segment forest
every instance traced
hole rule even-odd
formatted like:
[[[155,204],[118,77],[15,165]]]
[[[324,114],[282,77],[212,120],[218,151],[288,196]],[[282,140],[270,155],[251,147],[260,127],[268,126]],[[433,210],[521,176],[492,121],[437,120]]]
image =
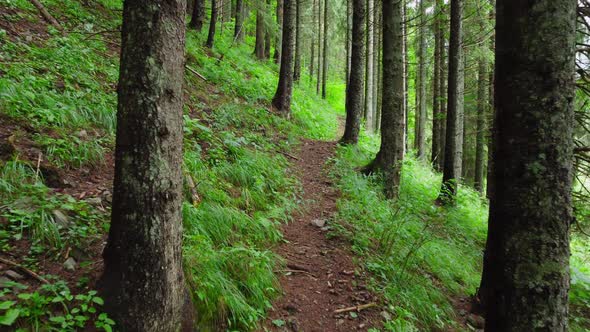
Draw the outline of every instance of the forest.
[[[590,0],[0,0],[0,331],[327,331],[590,331]]]

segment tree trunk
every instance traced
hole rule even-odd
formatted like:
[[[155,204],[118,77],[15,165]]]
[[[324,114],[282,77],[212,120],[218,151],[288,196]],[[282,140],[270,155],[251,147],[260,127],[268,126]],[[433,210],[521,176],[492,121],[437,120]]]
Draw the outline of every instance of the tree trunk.
[[[446,16],[443,15],[440,26],[441,32],[441,56],[439,96],[440,96],[441,100],[439,104],[441,110],[440,113],[440,142],[439,149],[440,147],[438,167],[440,171],[444,170],[446,139],[447,104],[448,102],[447,94],[448,70],[448,62],[446,61],[448,57],[448,51],[446,45],[445,30],[447,30],[447,23]]]
[[[321,39],[322,33],[322,0],[318,0],[318,10],[317,14],[318,20],[317,37],[318,39],[318,60],[317,73],[316,90],[316,94],[320,95],[321,80],[321,76],[322,70],[321,72],[322,62],[322,37]]]
[[[377,4],[373,13],[374,30],[373,45],[373,57],[372,62],[374,65],[372,80],[373,90],[373,98],[372,108],[374,116],[372,123],[373,130],[376,132],[379,130],[380,112],[378,109],[380,104],[379,103],[379,84],[380,62],[379,64],[380,46],[381,22],[380,15],[381,11]]]
[[[279,28],[279,32],[277,36],[276,42],[276,46],[274,56],[275,63],[276,63],[280,65],[281,57],[282,44],[283,18],[283,0],[277,0],[277,6],[276,11],[277,23]]]
[[[352,0],[346,0],[347,10],[347,16],[346,20],[347,24],[346,37],[346,57],[347,55],[346,62],[346,84],[348,85],[350,74],[351,63],[352,33]]]
[[[215,32],[217,17],[218,16],[217,11],[216,0],[211,0],[211,4],[212,6],[210,24],[208,33],[208,37],[206,43],[206,47],[211,48],[212,48],[214,44]]]
[[[326,99],[326,86],[327,82],[328,62],[328,21],[329,23],[328,16],[328,4],[329,0],[325,0],[324,5],[324,26],[323,55],[322,78],[322,99]]]
[[[242,42],[244,38],[244,33],[243,28],[244,30],[243,24],[244,26],[243,5],[243,0],[236,0],[235,20],[234,39],[239,42]]]
[[[367,47],[366,58],[366,73],[365,96],[365,123],[367,131],[371,133],[374,132],[373,122],[374,120],[373,97],[373,80],[372,82],[373,74],[373,56],[374,24],[374,19],[373,15],[374,11],[374,0],[366,0],[367,8],[367,24],[366,43]]]
[[[273,107],[282,115],[289,118],[291,113],[291,102],[293,79],[293,68],[295,29],[295,0],[284,0],[283,31],[282,41],[281,62],[279,77],[278,87],[272,102]]]
[[[432,137],[432,145],[431,162],[435,170],[440,171],[439,165],[439,161],[441,150],[441,98],[440,94],[441,76],[441,69],[442,61],[441,56],[442,42],[441,17],[443,0],[436,0],[435,4],[434,21],[435,43],[434,58],[433,81],[433,114]]]
[[[114,193],[109,237],[103,254],[104,272],[98,285],[106,304],[105,309],[116,321],[118,330],[135,331],[177,331],[183,328],[190,329],[192,308],[182,269],[182,144],[183,95],[185,23],[185,1],[168,1],[148,0],[141,2],[124,2],[123,20],[116,137]]]
[[[491,199],[488,237],[484,259],[484,276],[488,281],[484,294],[486,298],[486,331],[568,331],[569,249],[569,230],[572,217],[571,187],[572,183],[574,73],[576,6],[576,0],[540,0],[531,5],[530,1],[521,0],[497,1],[496,78],[495,98],[496,112],[493,179],[495,186]]]
[[[346,93],[346,118],[345,131],[341,141],[344,144],[357,144],[358,141],[363,104],[363,95],[364,65],[365,45],[364,46],[365,37],[365,0],[353,0],[353,15],[351,65],[351,70],[349,82]]]
[[[315,48],[316,42],[312,35],[311,42],[311,54],[310,58],[309,75],[310,82],[313,82],[314,71],[315,59]],[[314,11],[316,7],[316,4],[317,0],[313,0],[312,11],[311,9],[312,23],[312,27],[316,27],[316,17]]]
[[[425,159],[425,130],[427,113],[426,92],[426,29],[426,0],[420,0],[419,8],[420,14],[420,20],[418,54],[418,80],[417,91],[416,91],[418,103],[416,109],[416,125],[415,148],[419,159]]]
[[[295,62],[293,74],[293,79],[295,82],[299,82],[301,73],[301,51],[302,53],[301,44],[301,35],[302,31],[301,22],[301,0],[296,0],[296,21],[295,26],[296,24],[295,35]]]
[[[454,204],[456,196],[458,183],[461,176],[463,128],[463,112],[464,74],[462,68],[463,59],[462,42],[462,20],[463,0],[451,0],[451,29],[449,51],[448,94],[447,117],[445,151],[445,157],[443,171],[443,179],[439,201],[444,204]]]
[[[271,43],[271,37],[270,28],[267,26],[265,26],[265,39],[264,56],[265,60],[270,58]],[[270,9],[271,5],[270,0],[267,0],[266,2],[265,15],[269,15],[270,17]]]
[[[478,66],[478,90],[477,123],[476,148],[474,182],[474,187],[478,192],[483,193],[483,185],[485,162],[485,153],[484,149],[485,145],[485,139],[487,130],[485,121],[487,114],[487,104],[488,102],[486,93],[488,76],[487,69],[488,65],[485,57],[481,57]]]
[[[409,131],[409,126],[407,125],[409,117],[408,111],[409,109],[408,105],[409,99],[409,67],[408,60],[407,25],[406,18],[407,20],[407,0],[402,0],[403,10],[403,22],[402,26],[403,36],[403,50],[404,66],[403,70],[404,82],[404,123],[406,124],[404,130],[404,154],[408,150],[409,146]]]
[[[263,9],[259,8],[258,7],[256,17],[256,31],[255,48],[254,53],[257,59],[261,60],[265,58],[264,49],[265,36],[264,21],[264,14]]]
[[[191,19],[189,26],[190,28],[194,29],[199,32],[202,30],[205,12],[204,4],[204,0],[195,0],[193,5]]]
[[[367,171],[371,172],[377,170],[383,172],[385,180],[385,195],[389,198],[396,198],[399,193],[400,176],[404,154],[404,129],[405,125],[404,118],[403,61],[403,16],[402,1],[396,0],[382,0],[383,42],[382,48],[383,54],[383,104],[381,126],[381,145],[380,150],[372,164],[368,166]]]

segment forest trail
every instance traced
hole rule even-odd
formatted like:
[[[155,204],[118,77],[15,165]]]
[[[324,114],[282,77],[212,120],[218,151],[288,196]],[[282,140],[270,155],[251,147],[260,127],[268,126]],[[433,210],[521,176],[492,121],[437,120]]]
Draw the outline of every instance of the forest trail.
[[[286,261],[286,270],[280,277],[281,289],[285,294],[276,301],[269,313],[269,318],[263,324],[265,329],[275,331],[320,331],[324,332],[339,331],[364,331],[380,325],[380,317],[378,308],[378,299],[366,289],[363,276],[355,269],[349,244],[337,238],[328,238],[327,234],[331,226],[330,222],[337,209],[335,204],[339,194],[327,175],[326,162],[335,154],[336,142],[304,140],[300,147],[293,167],[303,186],[303,199],[306,207],[295,216],[293,221],[283,226],[282,231],[286,241],[278,247],[277,251]],[[373,303],[377,305],[361,311],[354,310],[335,314],[335,310]]]

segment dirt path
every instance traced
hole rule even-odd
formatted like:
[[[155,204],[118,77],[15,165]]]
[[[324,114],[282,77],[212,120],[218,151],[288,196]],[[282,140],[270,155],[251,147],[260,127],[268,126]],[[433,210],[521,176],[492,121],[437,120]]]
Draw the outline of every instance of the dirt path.
[[[275,302],[267,320],[263,325],[265,329],[275,331],[320,331],[324,332],[339,331],[365,331],[372,327],[380,326],[379,308],[375,307],[360,311],[334,313],[338,309],[378,302],[376,297],[368,292],[363,282],[364,278],[355,269],[349,244],[336,238],[327,239],[326,234],[330,226],[331,218],[336,211],[336,203],[339,193],[335,190],[326,173],[325,165],[328,159],[333,156],[336,146],[336,142],[329,142],[305,140],[301,145],[294,167],[303,185],[306,208],[282,229],[286,242],[279,247],[277,251],[287,262],[287,271],[281,276],[280,281],[284,296]]]

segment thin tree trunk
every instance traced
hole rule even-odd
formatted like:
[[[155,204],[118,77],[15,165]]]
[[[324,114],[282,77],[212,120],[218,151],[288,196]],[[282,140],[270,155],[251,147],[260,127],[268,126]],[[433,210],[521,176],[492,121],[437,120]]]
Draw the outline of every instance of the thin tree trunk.
[[[439,161],[441,149],[441,98],[440,94],[441,76],[441,68],[442,62],[441,55],[442,43],[441,14],[443,0],[436,0],[435,4],[434,21],[435,43],[433,78],[433,122],[432,131],[432,147],[431,162],[435,170],[440,171],[439,165]]]
[[[199,32],[202,30],[205,12],[204,5],[204,0],[194,0],[192,11],[191,19],[189,25],[190,28],[194,29]]]
[[[487,87],[486,87],[488,76],[487,69],[488,65],[484,57],[481,57],[478,65],[478,92],[477,123],[476,146],[474,181],[474,187],[478,192],[483,193],[483,185],[485,161],[485,153],[484,149],[485,145],[485,139],[487,130],[485,122],[487,114],[487,104],[488,102],[486,93]]]
[[[352,0],[346,0],[347,10],[347,20],[346,43],[346,57],[347,55],[346,64],[346,84],[348,84],[350,75],[351,64],[352,42]]]
[[[296,0],[296,21],[295,26],[296,24],[295,35],[296,33],[295,40],[295,62],[293,74],[294,76],[294,82],[299,82],[301,73],[301,51],[302,53],[301,44],[301,36],[302,30],[301,23],[302,25],[301,18],[301,0]]]
[[[271,43],[271,37],[270,28],[267,26],[265,26],[265,39],[264,56],[265,60],[270,58]],[[270,15],[270,9],[271,5],[270,0],[266,0],[266,4],[265,13],[266,15]]]
[[[310,58],[309,75],[310,82],[313,82],[314,71],[315,59],[315,48],[316,42],[312,35],[311,42],[311,54]],[[312,23],[312,27],[316,27],[316,17],[314,11],[316,7],[316,4],[317,0],[313,0],[312,11],[311,9]]]
[[[365,96],[365,123],[367,131],[371,133],[374,132],[373,122],[374,120],[373,97],[373,80],[372,82],[374,68],[373,65],[373,51],[374,43],[373,45],[374,33],[374,0],[366,0],[367,8],[367,24],[366,43],[367,47],[366,58],[366,73]]]
[[[276,42],[276,46],[274,56],[275,63],[279,64],[280,65],[281,58],[282,42],[283,20],[283,0],[277,0],[277,6],[276,11],[277,23],[279,28],[279,32],[277,36]]]
[[[367,167],[368,172],[379,170],[384,173],[385,183],[385,195],[389,198],[396,198],[399,193],[400,176],[404,153],[404,120],[403,61],[403,16],[402,1],[396,0],[382,0],[383,22],[383,101],[381,138],[381,145],[380,150],[372,164]]]
[[[415,147],[419,159],[425,159],[425,130],[427,114],[426,91],[426,21],[426,0],[420,0],[419,9],[420,20],[418,54],[418,80],[417,91],[416,91],[418,103],[416,109],[416,125]]]
[[[317,12],[318,22],[317,32],[318,42],[318,62],[317,71],[316,90],[316,94],[320,95],[321,80],[321,76],[322,70],[321,72],[322,62],[322,14],[322,0],[318,0],[318,14]]]
[[[244,33],[243,28],[244,30],[243,24],[244,26],[243,7],[243,0],[236,0],[235,22],[234,37],[238,42],[242,42],[243,41]]]
[[[443,171],[443,179],[439,201],[444,204],[454,204],[456,196],[458,184],[461,176],[462,154],[463,124],[463,104],[464,82],[464,74],[462,70],[463,57],[462,44],[462,20],[463,0],[451,0],[451,28],[449,52],[448,95],[447,117],[445,151],[445,157]]]
[[[258,7],[256,17],[256,31],[255,48],[254,53],[257,59],[264,59],[265,57],[264,50],[265,52],[264,45],[265,38],[264,19],[264,13],[262,9]],[[259,5],[262,6],[262,4]]]
[[[182,144],[183,95],[185,23],[186,1],[169,1],[147,0],[142,2],[124,2],[118,103],[115,157],[115,173],[111,222],[107,244],[103,253],[104,272],[99,282],[99,288],[105,301],[105,310],[117,323],[117,329],[128,331],[175,331],[192,329],[192,309],[182,267]]]
[[[295,39],[295,0],[284,0],[283,31],[282,41],[281,62],[279,77],[278,87],[272,102],[273,107],[282,115],[289,118],[291,113],[291,103],[293,79],[294,45]]]
[[[353,0],[353,14],[351,68],[351,72],[349,82],[346,93],[346,118],[345,131],[343,136],[341,142],[345,144],[357,144],[358,142],[363,104],[363,96],[364,64],[365,47],[364,43],[365,39],[365,0]]]
[[[441,116],[440,125],[440,142],[439,149],[440,147],[439,158],[439,170],[443,171],[444,169],[445,152],[446,142],[446,132],[447,110],[447,106],[448,100],[447,96],[448,68],[447,55],[448,53],[446,45],[445,30],[447,30],[447,21],[444,15],[441,21],[441,58],[439,95],[441,99],[440,104],[440,118]]]
[[[403,36],[403,50],[404,66],[403,70],[404,84],[404,123],[406,124],[404,130],[404,153],[408,150],[409,146],[409,126],[407,125],[409,117],[409,109],[408,105],[409,101],[409,67],[408,60],[407,23],[406,21],[407,17],[407,0],[401,0],[403,7],[403,22],[402,26]]]
[[[378,107],[378,81],[380,69],[379,59],[380,49],[380,25],[381,27],[380,16],[381,10],[377,4],[374,5],[375,9],[373,15],[374,28],[373,33],[373,44],[372,61],[374,68],[372,78],[371,77],[373,90],[372,95],[372,104],[371,106],[374,114],[372,122],[372,127],[374,132],[377,132],[379,127],[378,123],[380,114],[377,109]]]
[[[326,86],[327,82],[328,64],[328,26],[329,28],[328,21],[329,23],[328,14],[328,4],[329,0],[324,0],[324,26],[323,55],[322,78],[322,99],[326,99]]]
[[[212,48],[214,44],[215,32],[217,17],[218,16],[217,11],[216,0],[211,0],[212,9],[211,10],[211,16],[210,23],[206,45],[208,48]]]
[[[524,0],[498,0],[497,5],[495,94],[496,116],[493,155],[494,162],[493,179],[495,186],[491,199],[488,235],[484,260],[484,277],[489,282],[483,292],[486,302],[486,331],[568,331],[568,292],[570,280],[569,269],[569,233],[572,220],[572,168],[575,82],[574,76],[576,12],[577,0],[539,0],[534,3]]]

